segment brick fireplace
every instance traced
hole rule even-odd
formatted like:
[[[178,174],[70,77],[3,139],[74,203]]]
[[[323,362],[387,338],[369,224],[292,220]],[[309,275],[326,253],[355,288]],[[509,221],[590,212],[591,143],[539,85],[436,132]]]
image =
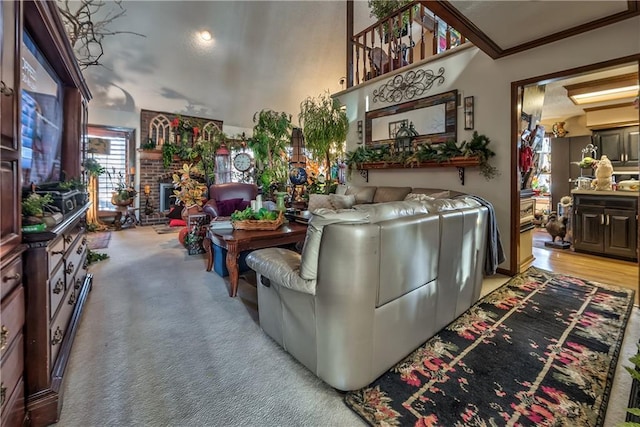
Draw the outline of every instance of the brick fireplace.
[[[156,150],[139,150],[138,154],[140,159],[139,170],[140,185],[139,189],[140,199],[140,220],[143,225],[163,224],[168,222],[167,215],[174,202],[173,198],[167,198],[172,194],[172,175],[181,169],[185,161],[175,158],[168,168],[164,168],[162,157],[162,143],[174,139],[169,123],[178,116],[176,114],[146,110],[141,110],[140,139],[143,143],[153,139],[156,145]],[[202,129],[215,128],[222,129],[222,121],[182,115],[183,119],[190,119]],[[153,209],[153,213],[149,215],[145,214],[145,206],[147,197],[144,193],[144,189],[148,184],[150,191],[148,200]]]

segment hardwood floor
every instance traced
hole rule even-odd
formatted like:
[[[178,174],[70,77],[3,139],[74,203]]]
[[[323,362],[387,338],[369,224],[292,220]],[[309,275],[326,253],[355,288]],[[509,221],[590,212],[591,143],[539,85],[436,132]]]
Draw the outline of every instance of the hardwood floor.
[[[574,252],[570,249],[552,249],[544,247],[544,241],[550,241],[550,235],[543,229],[536,229],[533,234],[533,255],[535,259],[532,265],[542,269],[575,276],[607,284],[616,285],[636,290],[635,305],[639,305],[640,299],[639,285],[640,279],[639,269],[637,263],[578,253]]]

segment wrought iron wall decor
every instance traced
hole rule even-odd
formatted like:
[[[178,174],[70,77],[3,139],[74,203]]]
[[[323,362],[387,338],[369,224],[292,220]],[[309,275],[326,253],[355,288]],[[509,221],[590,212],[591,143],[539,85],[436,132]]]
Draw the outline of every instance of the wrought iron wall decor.
[[[441,85],[445,80],[444,74],[445,70],[441,67],[436,75],[432,70],[419,69],[409,71],[403,74],[398,74],[383,84],[377,89],[373,91],[373,102],[383,101],[390,102],[399,102],[404,99],[411,100],[422,95],[433,87],[434,83]]]

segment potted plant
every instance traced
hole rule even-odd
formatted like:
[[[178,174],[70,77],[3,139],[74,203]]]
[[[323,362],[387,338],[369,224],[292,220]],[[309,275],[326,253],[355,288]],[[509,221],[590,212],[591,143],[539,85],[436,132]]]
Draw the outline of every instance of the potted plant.
[[[253,151],[256,162],[258,181],[264,192],[271,193],[284,190],[288,177],[288,167],[286,149],[289,144],[292,129],[291,116],[283,112],[276,112],[272,110],[263,110],[254,114],[254,120],[253,136],[248,141],[248,145]]]
[[[25,232],[44,231],[46,228],[44,217],[44,210],[46,206],[53,203],[53,199],[51,195],[47,193],[43,195],[32,193],[22,199],[21,203],[23,230]]]
[[[204,197],[206,190],[206,185],[191,176],[200,173],[192,164],[185,163],[179,172],[172,175],[174,188],[172,197],[176,198],[176,204],[180,203],[184,206],[182,216],[185,220],[191,214],[200,212],[204,202]]]
[[[343,152],[348,129],[348,120],[346,114],[338,100],[332,98],[327,91],[315,98],[309,96],[301,103],[299,116],[299,120],[306,143],[306,148],[310,151],[312,158],[320,162],[325,161],[325,173],[330,173],[332,162],[338,154]]]

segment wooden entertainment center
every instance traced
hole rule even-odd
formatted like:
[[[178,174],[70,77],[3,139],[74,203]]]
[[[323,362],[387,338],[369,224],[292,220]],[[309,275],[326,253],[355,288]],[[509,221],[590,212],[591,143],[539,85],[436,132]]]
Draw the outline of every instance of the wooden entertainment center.
[[[0,207],[0,282],[1,296],[0,313],[1,329],[0,352],[1,406],[0,418],[2,427],[25,426],[45,426],[57,422],[62,406],[62,385],[73,342],[91,286],[92,276],[87,273],[87,250],[84,221],[89,204],[79,203],[56,224],[43,232],[22,233],[21,202],[23,189],[30,185],[22,177],[23,152],[22,113],[24,91],[35,90],[29,81],[30,65],[25,60],[26,49],[24,42],[26,38],[42,52],[43,60],[58,84],[60,127],[61,154],[59,168],[67,180],[81,178],[87,119],[87,105],[91,96],[67,38],[55,2],[18,0],[0,2],[0,16],[2,20],[0,71],[1,84],[0,123],[1,135],[0,150],[1,196]]]

